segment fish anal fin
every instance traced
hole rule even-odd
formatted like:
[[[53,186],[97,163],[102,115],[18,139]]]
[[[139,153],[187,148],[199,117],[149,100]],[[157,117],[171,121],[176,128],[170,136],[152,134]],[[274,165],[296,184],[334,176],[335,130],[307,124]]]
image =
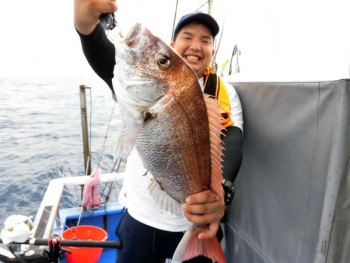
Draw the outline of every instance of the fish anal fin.
[[[179,244],[174,254],[171,263],[180,263],[198,256],[204,256],[219,263],[227,263],[224,253],[216,236],[209,239],[198,239],[198,235],[203,231],[203,228],[197,228],[192,225],[186,232]]]

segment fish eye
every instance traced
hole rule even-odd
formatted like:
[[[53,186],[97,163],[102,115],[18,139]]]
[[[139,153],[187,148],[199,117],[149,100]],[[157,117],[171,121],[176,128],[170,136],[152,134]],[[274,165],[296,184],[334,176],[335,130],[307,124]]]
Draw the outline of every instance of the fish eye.
[[[158,55],[156,58],[156,62],[161,69],[167,69],[171,66],[171,62],[170,58],[169,58],[166,56],[162,55]]]

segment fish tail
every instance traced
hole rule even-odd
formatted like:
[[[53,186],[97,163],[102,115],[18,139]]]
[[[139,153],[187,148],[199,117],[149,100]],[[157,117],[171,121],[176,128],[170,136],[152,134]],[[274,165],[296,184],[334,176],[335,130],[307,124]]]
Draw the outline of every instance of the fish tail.
[[[219,263],[227,263],[224,253],[216,236],[209,239],[198,239],[199,233],[203,231],[203,228],[198,228],[190,226],[183,237],[178,246],[174,254],[171,262],[174,263],[182,263],[182,262],[193,258],[199,256],[204,256],[210,259]]]

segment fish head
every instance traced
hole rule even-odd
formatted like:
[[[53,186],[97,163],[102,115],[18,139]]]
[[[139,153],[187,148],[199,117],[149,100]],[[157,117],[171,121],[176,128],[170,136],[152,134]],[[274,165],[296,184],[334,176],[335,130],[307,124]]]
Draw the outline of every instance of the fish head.
[[[153,35],[150,30],[137,23],[132,27],[124,38],[115,41],[116,59],[116,64],[114,74],[113,84],[118,101],[134,106],[149,107],[153,105],[172,90],[181,90],[181,88],[188,85],[188,82],[197,82],[197,76],[190,66],[181,58],[174,49],[159,38]]]
[[[124,38],[114,39],[116,62],[114,70],[113,86],[123,121],[123,127],[117,143],[114,159],[124,164],[131,149],[138,139],[143,130],[145,123],[157,123],[161,116],[167,115],[164,110],[173,101],[174,97],[178,97],[185,94],[186,88],[191,87],[198,88],[201,93],[196,74],[192,69],[172,47],[154,35],[147,29],[140,24],[135,24]]]

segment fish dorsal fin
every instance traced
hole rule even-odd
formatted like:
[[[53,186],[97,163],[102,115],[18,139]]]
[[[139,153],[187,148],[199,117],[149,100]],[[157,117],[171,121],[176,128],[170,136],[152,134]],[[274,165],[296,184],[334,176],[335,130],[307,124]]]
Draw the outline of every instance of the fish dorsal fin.
[[[211,188],[214,193],[218,198],[222,197],[222,193],[223,189],[221,184],[222,180],[222,152],[224,148],[223,143],[220,137],[223,133],[222,132],[223,127],[221,123],[221,109],[218,105],[218,101],[214,98],[207,94],[203,94],[204,98],[207,108],[209,123],[210,140],[211,162]]]
[[[167,211],[176,215],[182,215],[182,211],[180,203],[163,190],[162,190],[160,185],[158,183],[153,177],[152,180],[148,188],[153,199],[158,206],[163,209]]]

